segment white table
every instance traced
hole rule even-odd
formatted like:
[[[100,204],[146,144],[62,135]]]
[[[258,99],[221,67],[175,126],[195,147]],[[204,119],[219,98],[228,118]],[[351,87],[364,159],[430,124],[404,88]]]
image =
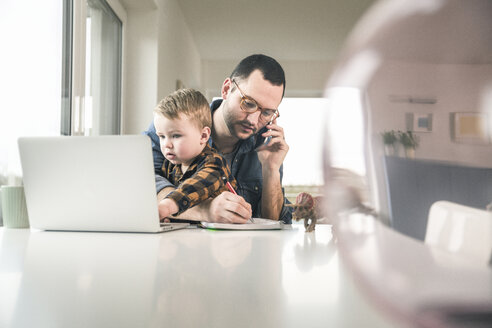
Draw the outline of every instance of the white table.
[[[358,285],[382,311],[413,326],[424,327],[492,327],[492,268],[486,264],[429,246],[420,241],[401,234],[366,216],[354,214],[340,221],[335,227],[335,232],[339,254],[344,260],[346,267],[357,279]]]
[[[395,323],[382,316],[356,287],[354,280],[340,260],[336,242],[332,239],[331,226],[317,226],[315,233],[305,233],[302,225],[293,225],[291,229],[280,231],[217,231],[198,229],[189,229],[159,234],[49,232],[0,228],[0,327],[296,327],[396,327]]]

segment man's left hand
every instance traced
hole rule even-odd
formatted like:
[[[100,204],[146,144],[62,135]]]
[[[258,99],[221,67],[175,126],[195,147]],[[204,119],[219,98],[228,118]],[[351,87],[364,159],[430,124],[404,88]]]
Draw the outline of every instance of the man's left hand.
[[[272,170],[278,171],[284,160],[289,148],[285,140],[283,128],[274,123],[266,126],[268,130],[261,135],[266,138],[270,136],[272,137],[269,143],[265,145],[261,145],[257,150],[259,160],[262,164],[263,170]]]

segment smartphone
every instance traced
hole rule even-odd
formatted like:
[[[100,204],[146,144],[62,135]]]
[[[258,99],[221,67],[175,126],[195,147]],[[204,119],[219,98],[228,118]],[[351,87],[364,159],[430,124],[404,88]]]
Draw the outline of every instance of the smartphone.
[[[261,144],[255,148],[256,150],[261,147],[261,146],[266,145],[271,141],[272,137],[273,136],[268,136],[268,137],[264,139],[263,144]],[[268,124],[266,125],[271,125],[276,118],[278,114],[278,109],[277,109],[272,116]],[[266,128],[265,131],[262,132],[260,131],[262,133],[266,132]],[[267,130],[270,131],[272,130]]]

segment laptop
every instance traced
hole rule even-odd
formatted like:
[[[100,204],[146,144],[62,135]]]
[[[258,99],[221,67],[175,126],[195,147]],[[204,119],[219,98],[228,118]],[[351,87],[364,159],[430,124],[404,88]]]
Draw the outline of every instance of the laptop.
[[[18,141],[26,200],[30,224],[32,228],[44,230],[121,232],[144,232],[151,233],[171,231],[188,227],[190,223],[159,223],[151,143],[147,135],[119,135],[117,136],[97,136],[93,137],[71,136],[47,137],[21,137]]]

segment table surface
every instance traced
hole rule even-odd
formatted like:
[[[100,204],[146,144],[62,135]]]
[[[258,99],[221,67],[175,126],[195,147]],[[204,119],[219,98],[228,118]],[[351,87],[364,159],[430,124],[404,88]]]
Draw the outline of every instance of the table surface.
[[[282,231],[221,231],[193,228],[158,234],[69,232],[54,232],[0,228],[0,327],[302,327],[461,327],[465,318],[470,327],[484,327],[492,321],[492,269],[428,246],[421,242],[400,234],[378,222],[364,217],[352,216],[332,226],[318,225],[314,233],[305,233],[302,225],[295,224]],[[457,321],[448,322],[448,311]]]
[[[370,300],[386,313],[412,326],[422,327],[473,328],[492,327],[492,268],[488,264],[431,246],[402,234],[367,216],[356,214],[352,214],[336,223],[334,230],[337,237],[337,249],[346,266],[345,269],[357,277],[358,286],[365,291]]]
[[[217,231],[195,228],[158,234],[60,232],[34,231],[27,229],[0,229],[0,327],[288,327],[396,327],[395,322],[379,312],[362,292],[356,287],[357,283],[340,260],[337,244],[328,225],[317,226],[314,233],[305,233],[303,226],[295,224],[284,231]]]

